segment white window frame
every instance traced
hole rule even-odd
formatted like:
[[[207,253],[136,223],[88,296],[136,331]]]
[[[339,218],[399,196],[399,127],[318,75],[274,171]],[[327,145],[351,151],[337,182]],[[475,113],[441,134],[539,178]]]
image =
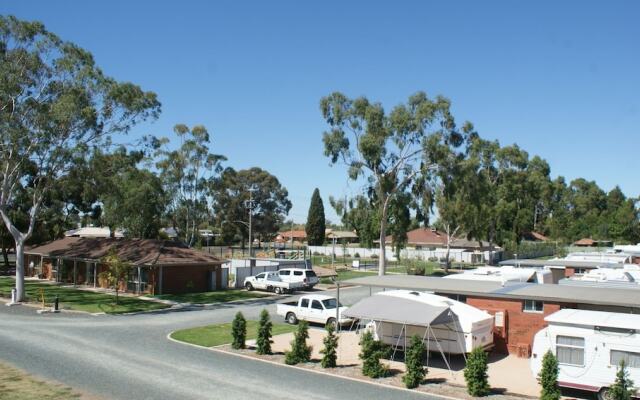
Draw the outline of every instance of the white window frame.
[[[640,357],[640,353],[636,351],[632,351],[617,349],[611,348],[610,351],[609,362],[611,366],[619,367],[618,366],[620,365],[612,363],[613,352],[617,352],[624,353],[632,354],[635,356]],[[634,366],[629,365],[631,364],[625,363],[625,367],[635,369],[640,369],[640,367]]]
[[[539,300],[524,300],[523,305],[523,312],[528,313],[533,313],[540,314],[544,313],[544,302]],[[535,309],[535,304],[539,302],[542,306],[541,310],[539,310],[539,311]],[[529,302],[533,304],[534,305],[533,309],[527,309],[527,302]]]
[[[558,361],[558,364],[563,365],[578,367],[585,367],[585,359],[586,341],[584,337],[577,336],[561,335],[557,335],[555,338],[555,355]],[[561,362],[558,353],[558,347],[565,348],[582,350],[582,360],[583,360],[582,364],[574,364],[565,362]],[[582,339],[584,345],[580,346],[565,344],[558,344],[558,337],[563,337],[575,339]]]

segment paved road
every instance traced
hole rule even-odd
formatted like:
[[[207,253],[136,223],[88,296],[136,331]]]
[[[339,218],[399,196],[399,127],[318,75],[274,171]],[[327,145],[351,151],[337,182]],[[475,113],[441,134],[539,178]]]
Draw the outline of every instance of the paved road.
[[[215,307],[130,316],[91,316],[84,314],[37,315],[33,308],[0,306],[0,358],[44,378],[53,379],[86,392],[108,399],[138,400],[147,399],[297,399],[346,399],[361,398],[378,399],[407,398],[424,399],[429,397],[311,373],[277,366],[195,348],[168,341],[165,336],[175,329],[227,321],[240,309],[249,318],[256,318],[263,307],[275,312],[275,300],[269,299],[242,305],[223,305]],[[343,291],[343,303],[348,304],[368,293],[368,289],[355,288]]]

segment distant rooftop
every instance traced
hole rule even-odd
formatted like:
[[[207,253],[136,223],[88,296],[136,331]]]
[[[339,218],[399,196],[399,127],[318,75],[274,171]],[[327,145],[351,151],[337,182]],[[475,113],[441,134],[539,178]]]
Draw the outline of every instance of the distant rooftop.
[[[559,259],[548,260],[534,259],[510,259],[499,262],[500,265],[505,265],[527,267],[558,267],[567,268],[565,267],[592,269],[603,267],[608,268],[622,268],[624,264],[620,263],[608,262],[575,260]]]

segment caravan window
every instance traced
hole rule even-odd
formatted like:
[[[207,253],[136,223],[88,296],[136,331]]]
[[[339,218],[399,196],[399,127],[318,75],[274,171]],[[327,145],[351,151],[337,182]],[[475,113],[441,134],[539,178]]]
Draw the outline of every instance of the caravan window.
[[[559,363],[562,364],[582,366],[584,365],[584,352],[585,342],[584,338],[579,337],[561,336],[560,335],[556,337],[556,355]]]
[[[610,364],[613,366],[619,366],[620,362],[624,360],[626,366],[630,368],[640,368],[640,353],[636,353],[632,352],[617,350],[610,350]]]
[[[544,304],[542,301],[530,300],[525,300],[524,302],[523,311],[526,312],[542,313],[543,311]]]

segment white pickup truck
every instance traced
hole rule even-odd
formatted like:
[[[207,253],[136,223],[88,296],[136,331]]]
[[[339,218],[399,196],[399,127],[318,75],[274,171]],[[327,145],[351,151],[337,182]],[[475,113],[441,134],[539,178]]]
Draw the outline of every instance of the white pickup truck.
[[[246,290],[250,291],[256,289],[261,290],[272,291],[278,294],[291,292],[298,289],[302,289],[305,285],[301,282],[284,282],[277,271],[269,271],[245,278],[243,283]]]
[[[342,317],[342,313],[348,308],[339,305],[334,297],[323,295],[306,295],[301,297],[296,301],[281,303],[277,304],[276,309],[277,314],[284,317],[285,321],[291,324],[295,324],[300,320],[335,326],[337,322],[341,325],[352,322],[351,318]],[[339,307],[338,312],[339,320],[336,321],[336,307]]]

